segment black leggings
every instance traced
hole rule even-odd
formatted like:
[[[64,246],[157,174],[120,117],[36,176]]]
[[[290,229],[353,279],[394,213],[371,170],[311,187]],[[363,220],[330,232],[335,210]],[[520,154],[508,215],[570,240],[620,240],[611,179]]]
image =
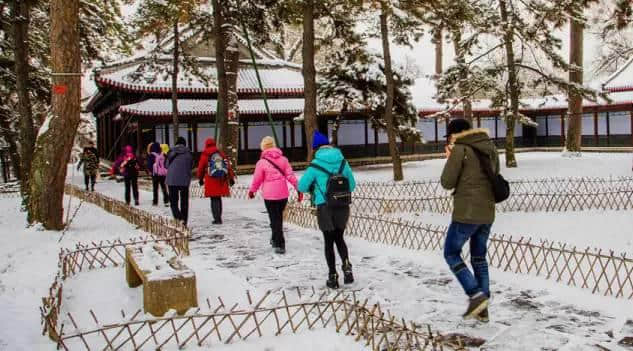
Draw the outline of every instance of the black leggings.
[[[135,202],[139,202],[139,195],[137,177],[127,177],[124,179],[125,185],[125,200],[128,205],[129,205],[131,200],[130,195],[130,190],[132,191]]]
[[[166,177],[164,176],[152,176],[153,199],[153,205],[157,205],[158,203],[159,196],[158,191],[160,186],[161,189],[163,194],[163,198],[164,204],[168,204],[171,202],[170,201],[167,189],[165,182]]]
[[[272,234],[271,238],[275,247],[284,248],[285,250],[285,240],[283,230],[283,213],[288,201],[286,198],[281,200],[265,200],[265,204],[269,217]]]
[[[94,190],[94,188],[96,181],[96,174],[86,174],[88,173],[84,174],[84,179],[86,190],[86,191],[90,190]]]
[[[343,236],[344,232],[344,229],[336,229],[333,231],[324,232],[325,251],[325,255],[330,275],[331,273],[336,273],[335,258],[334,248],[334,244],[336,244],[339,254],[343,263],[348,262],[348,249]]]
[[[223,207],[222,201],[222,197],[211,197],[210,199],[212,215],[214,219],[215,222],[221,222]]]

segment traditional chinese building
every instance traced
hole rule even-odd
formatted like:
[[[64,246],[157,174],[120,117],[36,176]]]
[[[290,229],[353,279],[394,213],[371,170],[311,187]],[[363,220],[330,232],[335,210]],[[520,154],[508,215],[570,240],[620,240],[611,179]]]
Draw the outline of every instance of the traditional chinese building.
[[[612,101],[608,102],[603,100],[597,103],[589,101],[583,101],[582,134],[582,146],[633,146],[633,58],[601,84],[598,88],[607,93]],[[515,131],[515,146],[563,146],[568,120],[567,114],[568,108],[567,98],[564,94],[543,98],[521,99],[521,113],[532,118],[539,125],[535,126],[517,124]],[[504,120],[499,117],[500,111],[489,108],[490,101],[473,101],[473,112],[476,125],[488,129],[499,145],[503,145],[506,135],[506,125]],[[445,123],[422,118],[418,125],[427,140],[438,143],[442,142],[446,127]],[[429,116],[443,110],[444,107],[430,99],[420,105],[419,113],[421,117]],[[463,116],[463,111],[457,109],[450,112],[453,117]]]
[[[171,58],[167,56],[158,57],[156,65],[149,55],[139,56],[97,69],[94,78],[99,89],[86,107],[96,116],[98,147],[102,157],[113,159],[123,146],[129,144],[143,150],[152,140],[173,145],[171,91],[171,77],[162,71],[171,65]],[[304,128],[300,118],[304,105],[303,80],[300,66],[280,59],[265,49],[254,49],[260,75],[274,122],[273,126],[280,141],[280,147],[291,160],[305,160],[307,151]],[[205,139],[216,135],[215,121],[218,91],[213,40],[194,33],[186,33],[187,51],[197,58],[198,65],[205,78],[181,74],[178,80],[179,133],[188,140],[188,144],[195,153],[202,151]],[[595,103],[585,100],[583,122],[583,146],[630,146],[633,142],[633,60],[631,60],[602,84],[602,90],[609,92],[612,102]],[[259,156],[259,144],[262,137],[272,134],[263,99],[245,40],[239,40],[240,59],[237,84],[240,119],[239,164],[255,163]],[[563,146],[567,121],[567,101],[564,95],[522,100],[522,113],[530,117],[537,123],[537,127],[517,124],[515,134],[517,146]],[[363,111],[349,111],[339,120],[338,144],[347,157],[367,157],[388,155],[387,134],[382,130],[373,128]],[[399,144],[403,153],[441,151],[443,146],[446,124],[435,119],[421,118],[416,127],[422,131],[426,144],[409,145]],[[473,107],[476,126],[487,128],[500,146],[504,144],[506,127],[499,110],[489,109],[490,101],[473,101]],[[426,117],[447,108],[435,101],[430,93],[420,99],[419,84],[412,91],[421,117]],[[334,121],[341,113],[321,111],[318,119],[319,129],[332,135]],[[422,83],[422,90],[432,91],[433,81]],[[453,117],[460,117],[464,113],[458,109],[450,111]]]

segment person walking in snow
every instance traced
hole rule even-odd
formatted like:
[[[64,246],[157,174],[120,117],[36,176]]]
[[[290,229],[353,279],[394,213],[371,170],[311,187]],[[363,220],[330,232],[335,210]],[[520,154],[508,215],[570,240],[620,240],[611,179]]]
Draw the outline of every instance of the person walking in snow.
[[[285,240],[283,230],[283,214],[288,201],[289,194],[288,187],[288,182],[297,190],[297,180],[294,172],[287,158],[283,156],[282,151],[277,147],[274,138],[267,136],[262,139],[260,146],[262,151],[260,159],[256,165],[248,196],[251,200],[255,197],[255,193],[261,189],[267,211],[269,217],[272,234],[270,242],[276,253],[281,254],[285,254]],[[298,192],[298,202],[302,201],[303,194]]]
[[[485,322],[488,322],[488,307],[490,295],[487,256],[487,244],[492,224],[495,218],[495,199],[492,186],[484,167],[491,167],[493,174],[499,174],[499,161],[496,148],[485,129],[471,129],[470,123],[463,119],[457,119],[450,122],[446,129],[451,143],[445,148],[447,160],[441,176],[441,185],[446,189],[453,190],[453,206],[452,221],[448,229],[444,249],[444,258],[469,298],[469,304],[462,318],[467,319],[475,318]],[[466,266],[461,256],[462,248],[468,240],[470,244],[470,253],[473,272]]]
[[[130,205],[131,199],[130,193],[132,192],[136,206],[140,205],[139,204],[138,177],[140,168],[132,146],[128,145],[124,147],[123,152],[116,160],[113,166],[114,173],[122,175],[124,179],[125,189],[125,200],[127,205]]]
[[[235,175],[230,163],[225,154],[217,148],[215,140],[212,137],[205,140],[205,148],[201,155],[198,166],[197,175],[200,185],[204,187],[204,191],[205,197],[210,198],[211,208],[213,219],[212,223],[217,225],[222,224],[222,213],[223,209],[222,198],[230,196],[230,186],[233,186],[235,182]]]
[[[318,225],[324,236],[324,250],[329,272],[326,286],[335,289],[339,287],[338,278],[335,262],[334,244],[337,247],[342,263],[345,284],[353,283],[354,279],[347,246],[344,239],[344,235],[350,212],[349,204],[351,200],[351,193],[355,188],[355,180],[351,169],[340,150],[330,145],[326,136],[317,131],[313,134],[313,149],[317,150],[314,159],[301,178],[298,185],[298,190],[303,193],[310,193],[313,203],[317,208],[317,217]]]
[[[82,153],[80,156],[80,160],[77,166],[77,170],[81,169],[82,164],[83,168],[84,179],[86,191],[94,191],[94,189],[99,168],[99,162],[98,152],[93,143],[89,142],[86,147],[85,146]]]
[[[165,155],[162,150],[160,144],[156,142],[152,142],[148,148],[147,169],[152,178],[152,182],[153,196],[152,205],[157,207],[159,195],[158,193],[159,187],[162,191],[165,206],[169,206],[170,202],[166,184],[167,169],[166,164]]]
[[[167,170],[166,183],[168,187],[169,198],[173,217],[187,225],[188,219],[189,195],[189,187],[191,182],[193,159],[192,153],[186,145],[186,141],[183,137],[179,137],[174,147],[170,149],[166,157],[167,165]]]

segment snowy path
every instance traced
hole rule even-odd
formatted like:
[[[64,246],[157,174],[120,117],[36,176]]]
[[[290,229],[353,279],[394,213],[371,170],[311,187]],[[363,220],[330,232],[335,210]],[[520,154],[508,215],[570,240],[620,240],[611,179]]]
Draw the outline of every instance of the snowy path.
[[[630,335],[633,331],[625,329],[625,320],[633,318],[629,301],[594,296],[585,291],[563,286],[541,279],[492,270],[492,290],[494,295],[491,310],[491,323],[487,325],[462,321],[460,317],[465,307],[465,297],[438,253],[415,252],[371,243],[351,238],[349,244],[357,281],[351,288],[360,290],[360,295],[382,305],[396,315],[420,323],[428,323],[443,333],[457,332],[489,340],[483,350],[589,349],[598,344],[610,347],[625,335]],[[326,275],[320,232],[286,225],[287,246],[288,252],[284,257],[273,254],[268,243],[269,237],[268,221],[261,201],[225,200],[224,226],[212,226],[208,199],[193,199],[191,203],[190,222],[194,235],[191,244],[191,257],[187,258],[188,265],[198,271],[225,269],[259,291],[304,287],[322,289]],[[106,183],[99,187],[109,195],[120,196],[120,184]],[[144,209],[170,216],[169,208],[142,205]],[[141,197],[147,205],[149,193],[143,192]],[[607,332],[614,332],[614,337],[607,336]]]

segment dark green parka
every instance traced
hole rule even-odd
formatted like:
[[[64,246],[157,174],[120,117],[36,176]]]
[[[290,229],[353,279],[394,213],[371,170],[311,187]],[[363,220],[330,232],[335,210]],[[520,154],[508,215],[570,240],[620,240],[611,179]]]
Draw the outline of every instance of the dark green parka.
[[[451,154],[446,163],[441,176],[441,185],[448,190],[454,189],[453,210],[452,221],[469,224],[493,224],[495,217],[495,202],[491,184],[483,169],[478,157],[473,149],[478,150],[489,157],[495,173],[499,173],[499,161],[496,147],[490,139],[486,129],[472,129],[451,136],[453,146]]]

